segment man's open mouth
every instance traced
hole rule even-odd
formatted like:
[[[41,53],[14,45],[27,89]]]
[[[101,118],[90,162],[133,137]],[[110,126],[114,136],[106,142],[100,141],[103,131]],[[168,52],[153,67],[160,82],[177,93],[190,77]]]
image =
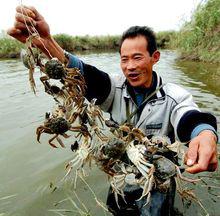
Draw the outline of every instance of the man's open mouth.
[[[130,79],[134,79],[138,77],[140,74],[138,73],[132,73],[128,74],[128,76]]]

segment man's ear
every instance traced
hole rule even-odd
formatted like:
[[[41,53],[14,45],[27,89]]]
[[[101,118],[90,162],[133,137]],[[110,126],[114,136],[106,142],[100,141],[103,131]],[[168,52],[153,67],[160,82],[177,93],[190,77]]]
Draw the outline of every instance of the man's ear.
[[[152,55],[152,59],[153,63],[154,64],[158,62],[160,58],[160,53],[157,49]]]

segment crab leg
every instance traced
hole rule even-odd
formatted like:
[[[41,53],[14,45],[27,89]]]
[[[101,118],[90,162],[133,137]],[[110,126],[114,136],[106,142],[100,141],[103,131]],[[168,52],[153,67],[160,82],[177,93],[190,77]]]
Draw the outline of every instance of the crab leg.
[[[65,148],[65,146],[60,138],[57,136],[56,139],[60,145],[61,147]]]
[[[51,146],[55,148],[59,148],[54,144],[52,142],[53,140],[58,137],[58,134],[54,134],[56,135],[54,136],[48,141]]]

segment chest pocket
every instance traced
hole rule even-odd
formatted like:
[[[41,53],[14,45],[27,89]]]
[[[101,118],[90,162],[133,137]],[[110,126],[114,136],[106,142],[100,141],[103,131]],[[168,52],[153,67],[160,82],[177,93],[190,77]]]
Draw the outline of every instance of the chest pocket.
[[[162,123],[156,123],[154,124],[149,124],[145,126],[145,131],[146,135],[158,135],[159,134],[162,127]]]

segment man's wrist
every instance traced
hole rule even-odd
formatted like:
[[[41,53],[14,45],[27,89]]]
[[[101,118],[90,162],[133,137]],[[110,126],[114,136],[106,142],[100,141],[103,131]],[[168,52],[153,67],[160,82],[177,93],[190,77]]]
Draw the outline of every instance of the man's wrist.
[[[196,126],[193,130],[191,134],[191,139],[192,139],[202,133],[206,131],[211,132],[215,137],[216,143],[218,139],[218,138],[216,130],[211,125],[203,123],[204,124],[200,124]]]
[[[217,143],[218,139],[217,134],[216,136],[216,132],[215,134],[212,130],[207,130],[209,129],[201,131],[198,135],[204,135],[204,134],[208,135],[212,135],[215,142]]]
[[[65,61],[65,56],[63,52],[63,50],[60,46],[55,40],[53,37],[48,37],[41,42],[43,43],[40,43],[40,48],[48,58],[52,58],[54,57],[58,58],[63,64]]]

